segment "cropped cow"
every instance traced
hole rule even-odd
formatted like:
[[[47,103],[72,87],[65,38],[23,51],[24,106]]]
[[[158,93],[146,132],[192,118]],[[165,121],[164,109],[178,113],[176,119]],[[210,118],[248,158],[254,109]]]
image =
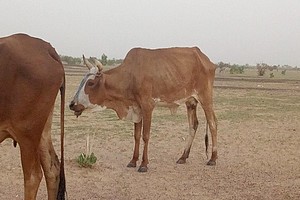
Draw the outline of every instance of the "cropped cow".
[[[38,188],[43,175],[41,167],[45,175],[48,195],[48,199],[64,199],[65,193],[64,161],[63,154],[64,122],[64,110],[65,86],[64,70],[61,61],[54,48],[48,43],[40,39],[31,37],[24,34],[16,34],[11,36],[0,38],[0,143],[7,138],[12,138],[20,147],[22,165],[24,177],[24,200],[31,200],[36,199]],[[51,130],[52,118],[55,100],[60,89],[61,95],[61,162],[60,164],[53,147],[51,139]]]
[[[167,106],[172,110],[176,109],[181,102],[185,102],[187,109],[190,130],[187,144],[182,155],[176,163],[185,163],[189,155],[191,146],[198,126],[198,120],[196,114],[197,103],[200,102],[204,111],[211,132],[212,140],[212,155],[207,165],[215,165],[217,157],[217,129],[216,118],[213,109],[213,85],[216,66],[196,47],[192,48],[171,48],[151,50],[147,49],[137,48],[130,50],[123,62],[120,66],[103,72],[101,62],[95,60],[95,66],[83,57],[83,59],[89,70],[82,81],[69,107],[78,116],[86,109],[100,107],[105,108],[114,109],[120,119],[132,120],[134,123],[134,133],[135,143],[133,157],[127,166],[130,167],[135,167],[139,156],[139,151],[141,132],[144,143],[144,147],[142,161],[138,171],[143,172],[147,172],[148,156],[148,146],[152,114],[154,107],[159,104]]]

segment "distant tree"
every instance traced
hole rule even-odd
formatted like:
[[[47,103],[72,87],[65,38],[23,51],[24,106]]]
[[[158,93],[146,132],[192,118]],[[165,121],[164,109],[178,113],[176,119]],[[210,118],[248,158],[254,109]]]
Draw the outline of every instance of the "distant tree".
[[[224,72],[226,68],[230,68],[230,64],[221,62],[220,62],[216,64],[217,68],[219,68],[219,73]]]
[[[268,68],[269,70],[269,66],[267,64],[263,63],[259,64],[257,64],[256,68],[257,66],[257,70],[258,76],[264,76],[265,73]]]
[[[230,74],[243,74],[244,73],[244,69],[245,67],[244,66],[240,66],[236,64],[232,64],[234,65],[230,66]]]
[[[101,57],[101,60],[100,60],[103,65],[105,66],[109,63],[108,62],[107,58],[109,58],[103,53]]]

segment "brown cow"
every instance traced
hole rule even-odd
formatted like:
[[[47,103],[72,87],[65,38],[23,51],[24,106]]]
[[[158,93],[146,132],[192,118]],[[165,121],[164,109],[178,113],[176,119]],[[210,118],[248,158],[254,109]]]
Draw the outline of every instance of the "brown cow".
[[[70,104],[70,109],[75,111],[75,115],[79,116],[85,109],[98,107],[107,108],[115,110],[119,118],[131,120],[134,122],[134,133],[135,143],[133,157],[127,167],[135,167],[139,156],[139,151],[141,132],[143,132],[144,148],[142,162],[138,171],[143,172],[147,172],[148,156],[148,145],[153,108],[161,102],[173,110],[182,102],[186,102],[190,132],[189,138],[183,154],[176,163],[185,163],[189,155],[191,146],[198,126],[198,120],[196,114],[196,108],[199,101],[204,110],[211,133],[212,139],[212,155],[207,165],[215,165],[217,157],[217,129],[216,118],[213,109],[213,87],[214,77],[216,66],[196,47],[192,48],[172,48],[152,50],[139,48],[131,49],[120,66],[103,72],[101,62],[95,60],[95,66],[84,58],[84,62],[90,70],[83,79],[73,100]]]
[[[59,57],[53,47],[48,43],[40,39],[31,37],[24,34],[16,34],[8,37],[0,38],[0,143],[7,138],[11,138],[19,144],[20,148],[22,165],[24,177],[24,199],[29,200],[36,199],[38,188],[43,175],[41,168],[43,169],[46,180],[48,199],[65,199],[65,186],[63,148],[64,128],[64,109],[65,87],[64,69]],[[52,144],[51,137],[51,130],[52,118],[55,100],[59,90],[61,91],[61,164],[60,164]]]

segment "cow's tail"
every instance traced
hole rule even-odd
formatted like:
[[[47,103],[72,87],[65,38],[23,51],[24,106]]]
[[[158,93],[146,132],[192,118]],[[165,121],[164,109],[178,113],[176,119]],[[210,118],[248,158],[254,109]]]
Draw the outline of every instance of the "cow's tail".
[[[64,165],[64,118],[65,100],[65,76],[63,82],[63,83],[61,87],[60,86],[61,102],[61,121],[60,119],[61,127],[61,154],[60,173],[60,178],[58,191],[57,196],[57,200],[65,200],[66,186],[65,178]]]
[[[209,141],[208,136],[208,123],[206,120],[206,126],[205,141],[205,147],[207,159],[208,159],[208,145]]]

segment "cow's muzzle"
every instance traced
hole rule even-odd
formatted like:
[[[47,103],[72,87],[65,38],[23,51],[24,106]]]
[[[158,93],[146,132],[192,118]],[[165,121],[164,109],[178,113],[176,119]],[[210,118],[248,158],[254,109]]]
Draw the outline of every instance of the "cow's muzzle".
[[[73,110],[74,111],[74,115],[76,115],[76,117],[80,116],[84,110],[85,109],[83,105],[79,104],[75,104],[75,103],[76,102],[72,101],[71,102],[69,105],[70,110]]]

